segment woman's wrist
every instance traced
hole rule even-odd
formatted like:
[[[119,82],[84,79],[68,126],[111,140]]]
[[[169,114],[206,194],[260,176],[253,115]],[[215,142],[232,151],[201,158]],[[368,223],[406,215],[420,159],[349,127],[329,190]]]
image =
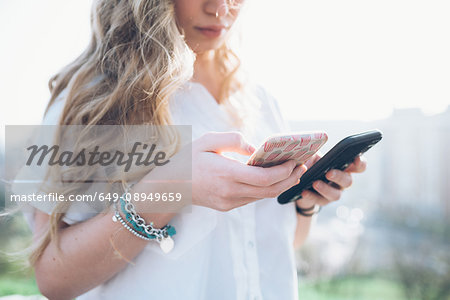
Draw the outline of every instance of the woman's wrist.
[[[320,206],[316,204],[314,200],[306,199],[300,199],[295,202],[295,206],[297,214],[302,216],[305,217],[310,217],[316,214],[320,211],[321,207]]]
[[[301,199],[297,200],[296,201],[296,206],[300,208],[301,209],[307,209],[314,206],[317,203],[312,199],[299,198]]]

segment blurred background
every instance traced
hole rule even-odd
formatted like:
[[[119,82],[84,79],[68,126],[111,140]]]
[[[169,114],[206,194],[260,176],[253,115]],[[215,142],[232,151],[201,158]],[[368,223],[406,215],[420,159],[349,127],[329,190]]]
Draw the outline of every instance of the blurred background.
[[[319,129],[328,132],[329,140],[322,150],[323,154],[340,140],[348,135],[375,128],[383,131],[384,139],[367,153],[368,167],[366,173],[355,175],[352,188],[346,191],[341,200],[325,207],[316,218],[309,238],[298,254],[299,297],[306,299],[450,299],[450,17],[450,2],[435,0],[343,0],[339,1],[247,0],[247,6],[242,16],[243,37],[241,54],[242,62],[254,80],[260,82],[277,98],[284,116],[294,131]],[[3,44],[0,48],[1,126],[0,140],[3,146],[5,124],[39,124],[49,97],[47,83],[51,75],[78,56],[88,43],[90,0],[0,1],[0,30]],[[0,254],[0,296],[15,294],[30,295],[39,294],[32,272],[21,269],[19,263],[9,261],[4,254]],[[17,251],[30,243],[30,231],[21,215],[0,221],[0,251]],[[4,201],[4,193],[0,191],[0,208]],[[0,161],[3,170],[3,154]]]

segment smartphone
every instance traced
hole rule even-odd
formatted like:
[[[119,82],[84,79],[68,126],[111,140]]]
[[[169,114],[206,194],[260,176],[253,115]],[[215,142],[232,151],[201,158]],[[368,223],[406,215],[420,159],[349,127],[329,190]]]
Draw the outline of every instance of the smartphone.
[[[329,138],[325,132],[298,132],[300,133],[280,134],[269,136],[264,143],[252,154],[247,163],[248,165],[264,167],[268,167],[281,164],[288,160],[295,160],[298,165],[303,164],[321,148]]]
[[[301,193],[305,190],[309,190],[314,191],[312,187],[313,182],[320,180],[326,182],[330,182],[326,179],[325,175],[329,170],[334,169],[344,170],[352,163],[357,156],[363,154],[382,139],[382,132],[378,130],[369,131],[349,136],[345,138],[338,143],[310,168],[303,175],[300,180],[300,183],[292,187],[288,190],[279,195],[277,199],[280,204],[285,204],[289,202],[297,200],[301,197]]]

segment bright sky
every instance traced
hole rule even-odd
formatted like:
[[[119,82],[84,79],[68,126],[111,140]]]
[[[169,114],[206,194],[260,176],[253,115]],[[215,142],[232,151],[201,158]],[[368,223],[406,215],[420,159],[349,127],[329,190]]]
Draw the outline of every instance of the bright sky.
[[[446,109],[450,101],[450,1],[434,0],[339,0],[320,0],[310,1],[288,0],[247,0],[249,6],[244,21],[245,51],[243,61],[249,67],[254,79],[264,84],[277,98],[284,115],[290,120],[309,120],[340,119],[373,120],[389,116],[393,108],[420,107],[428,114],[439,113]],[[49,97],[47,85],[49,77],[80,54],[88,42],[90,29],[89,24],[90,0],[17,0],[13,1],[0,1],[0,23],[2,42],[0,49],[1,124],[38,124]]]

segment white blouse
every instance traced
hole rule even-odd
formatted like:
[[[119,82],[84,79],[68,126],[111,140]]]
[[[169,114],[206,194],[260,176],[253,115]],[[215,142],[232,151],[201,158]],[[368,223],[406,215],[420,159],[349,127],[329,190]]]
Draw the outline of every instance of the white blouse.
[[[275,198],[266,198],[226,212],[222,212],[192,204],[192,211],[179,213],[170,222],[178,231],[173,237],[176,246],[170,253],[164,254],[157,243],[151,241],[134,260],[135,265],[130,264],[109,280],[80,296],[76,299],[181,299],[185,300],[218,299],[298,299],[297,273],[293,245],[297,220],[294,203],[279,205]],[[230,123],[230,119],[223,105],[218,103],[203,85],[189,81],[185,87],[171,98],[170,109],[174,125],[192,125],[192,138],[196,139],[205,133],[211,131],[227,131],[236,130]],[[242,133],[257,148],[270,134],[289,131],[289,127],[282,117],[276,100],[259,86],[253,86],[252,93],[260,103],[260,114],[256,121],[252,121],[255,130]],[[55,103],[50,109],[42,124],[56,124],[64,105],[64,100]],[[70,225],[91,218],[93,214],[74,213],[69,210],[63,220]],[[234,153],[223,154],[245,163],[249,157]],[[33,213],[23,212],[29,225],[33,229]]]

